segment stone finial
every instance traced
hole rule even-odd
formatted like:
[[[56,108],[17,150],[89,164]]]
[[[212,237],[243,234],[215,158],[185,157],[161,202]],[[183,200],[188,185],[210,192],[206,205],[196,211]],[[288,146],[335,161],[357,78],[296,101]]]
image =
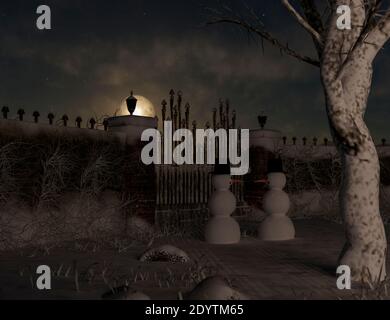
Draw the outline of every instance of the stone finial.
[[[25,113],[24,109],[20,109],[17,111],[18,117],[19,115],[19,120],[22,121],[23,121],[23,118]]]
[[[260,115],[259,117],[258,115],[258,121],[261,128],[262,129],[264,129],[266,124],[268,120],[268,117],[264,115]]]
[[[3,106],[1,111],[3,115],[3,119],[7,119],[8,117],[8,115],[9,111],[10,111],[8,106]]]
[[[83,120],[82,119],[80,116],[78,116],[75,121],[76,122],[76,126],[79,128],[81,128],[81,124]]]
[[[40,117],[40,113],[38,111],[34,111],[33,114],[34,122],[37,123],[38,123],[39,117]]]
[[[95,129],[95,126],[97,122],[94,118],[91,118],[89,121],[90,127],[90,129],[93,129],[91,130]]]
[[[49,124],[52,125],[53,125],[53,121],[55,117],[53,113],[49,113],[48,116]]]
[[[63,117],[61,119],[63,122],[64,127],[67,127],[67,125],[69,118],[67,115],[63,115]]]
[[[108,131],[108,126],[109,124],[108,119],[104,119],[103,123],[104,129],[104,131]]]

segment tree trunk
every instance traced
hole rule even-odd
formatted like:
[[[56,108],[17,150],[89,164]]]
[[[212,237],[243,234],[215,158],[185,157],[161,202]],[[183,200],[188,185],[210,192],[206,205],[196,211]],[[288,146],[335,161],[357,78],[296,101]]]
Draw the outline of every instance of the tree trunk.
[[[340,192],[340,207],[343,218],[346,231],[347,242],[340,257],[339,265],[347,265],[351,268],[353,280],[358,281],[364,281],[368,280],[372,282],[383,281],[386,275],[385,257],[387,244],[384,227],[379,210],[379,186],[380,182],[379,170],[380,170],[378,157],[374,143],[369,134],[368,129],[364,126],[361,130],[367,134],[367,138],[362,144],[358,146],[365,154],[364,159],[358,156],[349,154],[341,150],[341,156],[343,167],[343,175],[342,184]]]
[[[361,65],[359,70],[351,67],[339,83],[324,83],[327,100],[327,109],[331,130],[342,161],[343,176],[340,192],[340,208],[344,223],[347,241],[339,259],[339,264],[350,266],[352,273],[352,281],[378,283],[386,278],[386,256],[387,244],[384,226],[381,217],[379,207],[380,167],[378,156],[374,142],[364,121],[364,115],[371,84],[371,65],[363,69]]]

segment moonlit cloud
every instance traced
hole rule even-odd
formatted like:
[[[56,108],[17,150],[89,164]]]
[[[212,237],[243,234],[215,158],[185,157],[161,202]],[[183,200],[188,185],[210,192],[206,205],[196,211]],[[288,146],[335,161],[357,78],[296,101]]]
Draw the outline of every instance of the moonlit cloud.
[[[220,27],[198,27],[205,19],[198,1],[137,1],[86,2],[73,1],[47,1],[52,7],[54,29],[49,33],[39,33],[32,27],[34,20],[33,4],[26,5],[24,1],[2,1],[0,9],[5,15],[5,19],[0,20],[0,63],[1,69],[0,104],[8,104],[14,109],[23,106],[30,114],[34,108],[42,111],[55,110],[57,114],[67,113],[74,117],[80,113],[83,117],[114,114],[131,89],[151,100],[159,114],[161,100],[166,98],[171,88],[184,91],[184,100],[192,105],[191,115],[201,125],[211,118],[212,108],[216,107],[220,98],[229,98],[233,108],[237,109],[239,122],[242,127],[257,127],[256,117],[262,109],[270,116],[269,127],[280,129],[287,135],[310,136],[329,135],[323,94],[317,69],[280,54],[277,50],[266,44],[264,55],[260,46],[253,42],[248,43],[246,36],[230,28]],[[378,60],[367,118],[372,133],[378,137],[390,135],[385,120],[390,115],[388,86],[390,70],[390,55],[386,49]],[[269,2],[248,1],[258,7],[264,8],[267,25],[285,41],[308,54],[314,55],[309,37],[284,13],[282,8]]]

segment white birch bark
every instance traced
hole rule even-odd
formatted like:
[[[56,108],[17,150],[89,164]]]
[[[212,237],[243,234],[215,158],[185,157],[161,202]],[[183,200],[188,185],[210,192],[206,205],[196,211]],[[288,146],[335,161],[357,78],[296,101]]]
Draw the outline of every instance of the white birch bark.
[[[339,264],[350,266],[354,280],[375,283],[384,280],[386,273],[386,258],[387,244],[385,231],[379,209],[379,199],[380,169],[378,156],[374,142],[364,121],[364,117],[372,82],[372,63],[379,50],[389,37],[390,27],[383,24],[371,31],[367,36],[362,34],[366,13],[363,0],[351,0],[353,29],[342,31],[336,28],[337,15],[333,16],[328,27],[321,64],[321,73],[326,97],[327,109],[331,131],[338,148],[343,164],[343,178],[340,193],[340,207],[345,226],[347,242],[341,254]],[[335,6],[345,4],[345,1],[336,1]]]

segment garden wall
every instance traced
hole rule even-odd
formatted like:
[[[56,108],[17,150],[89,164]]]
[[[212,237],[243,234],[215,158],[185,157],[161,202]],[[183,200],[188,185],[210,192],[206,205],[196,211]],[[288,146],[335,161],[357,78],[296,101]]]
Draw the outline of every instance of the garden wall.
[[[0,120],[0,250],[28,245],[34,245],[52,242],[85,238],[96,240],[128,236],[128,221],[133,217],[140,217],[151,224],[154,224],[155,204],[155,184],[150,182],[155,180],[154,166],[143,166],[140,161],[141,145],[131,146],[124,144],[121,134],[111,134],[104,131],[31,124],[8,120]]]

